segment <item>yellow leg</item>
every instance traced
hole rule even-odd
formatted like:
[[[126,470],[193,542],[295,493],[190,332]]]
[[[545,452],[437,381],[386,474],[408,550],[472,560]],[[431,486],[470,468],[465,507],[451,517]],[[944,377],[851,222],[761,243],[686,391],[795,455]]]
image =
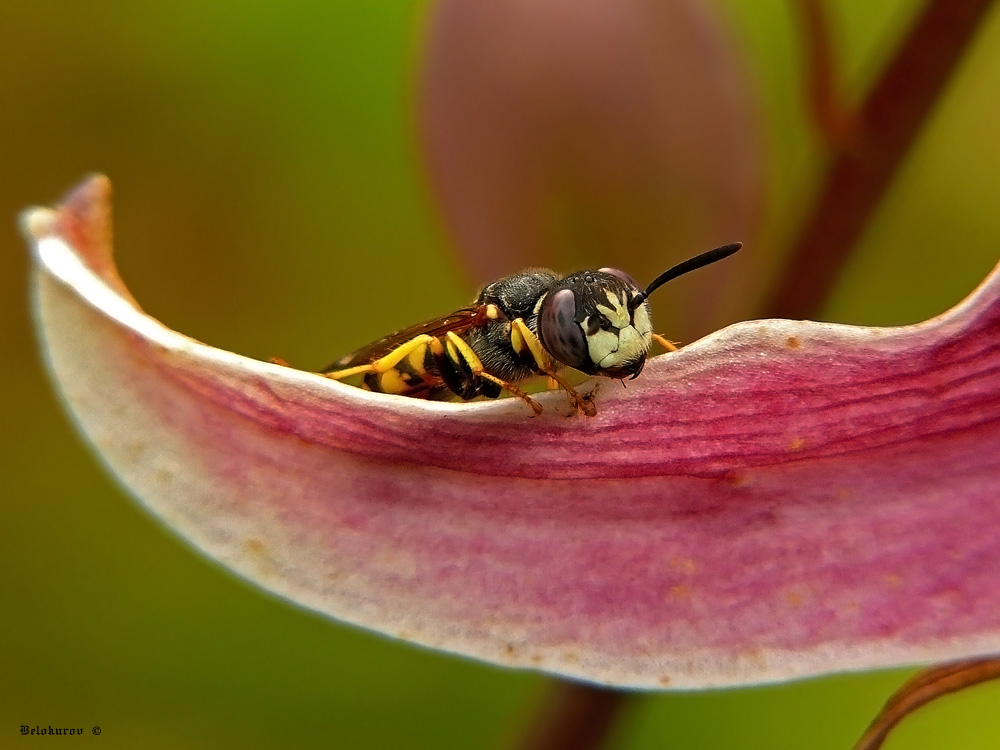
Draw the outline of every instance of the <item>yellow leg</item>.
[[[590,400],[583,396],[570,385],[555,373],[547,370],[543,370],[544,374],[567,392],[572,403],[577,412],[582,412],[587,416],[591,417],[596,416],[596,408]]]
[[[384,373],[393,369],[404,359],[420,347],[430,346],[433,350],[435,343],[440,344],[433,336],[422,334],[400,345],[381,358],[370,363],[332,372],[322,373],[325,377],[336,380],[341,380],[359,374],[371,372]]]
[[[511,345],[516,352],[521,353],[525,347],[529,349],[537,367],[541,372],[548,368],[549,358],[545,355],[540,342],[520,317],[511,322]]]
[[[524,401],[532,410],[535,416],[540,415],[543,410],[539,403],[524,392],[512,384],[485,372],[482,372],[477,374],[483,378],[499,385],[513,395]]]
[[[472,373],[477,376],[499,385],[513,395],[521,399],[530,407],[536,416],[542,414],[542,407],[533,399],[514,385],[510,383],[485,372],[481,361],[472,348],[454,332],[447,332],[447,339],[452,352],[456,352],[464,359]]]
[[[655,342],[668,351],[673,352],[679,350],[675,343],[670,341],[661,335],[654,333],[653,332],[652,337]]]
[[[593,404],[551,370],[549,357],[545,354],[538,339],[520,317],[512,321],[511,342],[513,349],[520,353],[526,346],[529,350],[539,371],[547,375],[551,383],[564,389],[567,393],[576,410],[590,416],[596,416],[596,409]]]

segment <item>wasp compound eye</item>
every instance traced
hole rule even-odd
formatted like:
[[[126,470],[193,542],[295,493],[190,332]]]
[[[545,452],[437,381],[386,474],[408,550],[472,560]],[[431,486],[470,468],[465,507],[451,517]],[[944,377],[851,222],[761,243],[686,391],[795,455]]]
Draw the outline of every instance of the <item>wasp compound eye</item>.
[[[619,269],[607,267],[599,268],[600,272],[616,277],[630,287],[640,290],[642,289],[639,285],[630,275]]]
[[[573,290],[562,289],[547,296],[542,306],[538,322],[538,331],[543,345],[551,355],[564,364],[585,372],[592,370],[584,332],[575,319],[576,311],[576,300]]]

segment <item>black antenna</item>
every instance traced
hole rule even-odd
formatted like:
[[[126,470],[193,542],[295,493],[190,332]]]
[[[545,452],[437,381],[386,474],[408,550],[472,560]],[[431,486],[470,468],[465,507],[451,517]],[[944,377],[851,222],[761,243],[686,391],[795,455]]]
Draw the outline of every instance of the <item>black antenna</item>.
[[[678,264],[656,277],[647,287],[645,291],[634,297],[629,305],[630,309],[634,310],[652,294],[658,288],[668,282],[680,276],[733,255],[742,248],[742,243],[736,242],[708,251]]]

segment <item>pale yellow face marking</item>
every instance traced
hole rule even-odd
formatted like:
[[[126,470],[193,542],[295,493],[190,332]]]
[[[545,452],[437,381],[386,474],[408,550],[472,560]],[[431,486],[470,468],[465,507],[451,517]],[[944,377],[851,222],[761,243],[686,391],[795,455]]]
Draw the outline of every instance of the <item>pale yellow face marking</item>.
[[[597,310],[606,316],[615,327],[622,329],[631,324],[631,317],[628,310],[626,301],[606,289],[605,293],[612,307],[608,307],[603,305],[597,305]]]
[[[635,310],[633,318],[633,324],[635,328],[639,333],[647,342],[647,349],[651,340],[653,329],[648,309],[648,304],[644,303]]]
[[[648,306],[645,302],[636,309],[634,316],[630,316],[626,299],[605,291],[611,306],[597,305],[597,310],[609,319],[614,326],[620,329],[617,335],[610,331],[599,330],[587,337],[588,349],[591,360],[601,368],[612,368],[620,366],[646,353],[651,345],[652,335],[652,327],[648,312]],[[583,324],[585,331],[590,318],[586,318]]]

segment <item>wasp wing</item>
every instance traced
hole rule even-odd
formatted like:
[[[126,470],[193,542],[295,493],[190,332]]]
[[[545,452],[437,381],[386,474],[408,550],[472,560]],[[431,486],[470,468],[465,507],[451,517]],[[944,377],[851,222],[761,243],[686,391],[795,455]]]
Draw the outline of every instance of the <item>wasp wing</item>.
[[[477,305],[459,309],[447,315],[400,330],[367,345],[343,357],[320,371],[326,373],[370,363],[384,356],[397,347],[420,335],[440,336],[450,331],[460,332],[475,326],[487,320],[486,305]]]

